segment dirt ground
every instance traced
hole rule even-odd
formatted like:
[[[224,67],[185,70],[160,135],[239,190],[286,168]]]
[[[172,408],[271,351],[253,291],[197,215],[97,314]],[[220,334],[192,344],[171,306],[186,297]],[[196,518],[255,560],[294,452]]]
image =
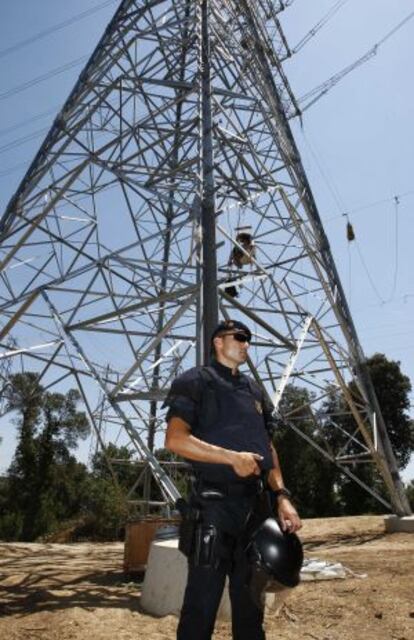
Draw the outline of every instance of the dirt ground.
[[[0,640],[174,640],[177,620],[174,616],[155,618],[144,613],[140,606],[140,585],[122,574],[123,544],[0,544]],[[342,563],[357,574],[367,574],[367,578],[353,577],[343,579],[303,583],[293,591],[277,616],[266,619],[267,640],[414,640],[414,534],[385,534],[383,517],[363,517],[305,520],[301,535],[308,556]],[[231,635],[228,623],[217,623],[214,640],[230,640]]]

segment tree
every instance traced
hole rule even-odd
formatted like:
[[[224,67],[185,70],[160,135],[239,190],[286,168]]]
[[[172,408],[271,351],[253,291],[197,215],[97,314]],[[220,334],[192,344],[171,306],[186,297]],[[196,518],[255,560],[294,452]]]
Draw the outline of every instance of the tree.
[[[35,439],[38,426],[40,421],[43,398],[43,391],[36,374],[28,372],[24,374],[17,374],[9,380],[8,391],[8,398],[6,407],[7,411],[16,411],[18,416],[17,423],[19,430],[19,438],[14,458],[9,470],[8,487],[8,494],[9,498],[4,505],[5,512],[2,518],[3,537],[15,537],[15,539],[30,539],[31,524],[35,516],[34,500],[35,496],[35,488],[38,480],[37,471],[37,448]]]
[[[4,536],[4,521],[8,523],[6,529],[10,532],[11,525],[15,526],[13,539],[31,540],[52,530],[62,518],[70,517],[78,510],[79,489],[75,490],[73,480],[75,476],[79,487],[85,482],[86,468],[77,461],[70,452],[76,445],[79,438],[84,438],[88,435],[90,427],[86,414],[76,409],[81,396],[77,390],[71,389],[65,394],[46,391],[41,385],[37,374],[29,372],[11,376],[7,409],[18,414],[16,420],[19,430],[19,438],[15,455],[9,470],[8,487],[9,497],[5,504],[1,527]]]
[[[414,480],[411,480],[410,484],[406,487],[406,491],[409,502],[412,510],[414,511]]]
[[[292,492],[296,504],[302,517],[319,517],[336,515],[338,511],[337,500],[335,492],[335,484],[337,473],[335,466],[321,456],[317,450],[291,428],[287,426],[281,426],[274,436],[274,441],[286,485]],[[324,446],[322,440],[315,432],[315,423],[310,412],[308,405],[312,398],[307,390],[293,385],[287,385],[279,407],[281,415],[286,417],[290,423],[296,424],[305,435],[312,436],[320,446]]]
[[[87,521],[81,531],[81,535],[102,539],[117,539],[128,517],[127,498],[128,493],[134,486],[138,477],[140,469],[136,464],[133,453],[127,446],[118,446],[113,443],[108,443],[103,450],[97,451],[92,458],[91,471],[88,481],[88,485],[84,503],[84,513]],[[112,472],[109,466],[108,461],[112,462]],[[134,499],[142,496],[134,494]]]
[[[414,448],[414,423],[408,413],[410,406],[411,383],[408,377],[401,372],[400,362],[387,359],[384,354],[376,353],[367,360],[367,364],[392,446],[400,469],[404,469],[407,465]],[[350,388],[355,392],[355,385],[351,384]]]
[[[125,498],[125,494],[119,486],[115,484],[112,478],[95,476],[90,473],[87,483],[87,490],[84,496],[83,505],[84,525],[78,532],[79,535],[104,540],[111,540],[119,538],[119,533],[126,521],[128,514]]]
[[[95,453],[92,459],[92,473],[94,477],[103,479],[117,483],[125,492],[129,491],[133,486],[136,481],[139,472],[134,459],[133,452],[125,445],[119,447],[110,442],[106,445],[104,450],[101,449]],[[112,463],[112,465],[116,480],[114,478],[109,467],[108,460]]]
[[[410,405],[409,395],[411,388],[410,380],[401,371],[399,362],[388,360],[384,354],[375,354],[366,362],[397,461],[401,469],[407,465],[414,447],[414,437],[413,422],[407,412]],[[337,394],[332,393],[324,403],[323,412],[326,416],[326,426],[324,430],[324,438],[336,452],[347,443],[347,453],[351,455],[360,454],[362,449],[357,442],[364,443],[361,433],[357,430],[357,426],[344,398]],[[383,513],[384,506],[354,481],[342,474],[338,478],[338,495],[343,513],[349,515],[368,513]],[[366,484],[388,500],[388,495],[376,466],[371,462],[359,463],[351,462],[351,470]],[[360,399],[360,393],[353,381],[349,385],[349,390],[356,400]],[[336,429],[332,425],[332,418],[340,428]],[[354,440],[349,440],[348,434],[354,434]]]

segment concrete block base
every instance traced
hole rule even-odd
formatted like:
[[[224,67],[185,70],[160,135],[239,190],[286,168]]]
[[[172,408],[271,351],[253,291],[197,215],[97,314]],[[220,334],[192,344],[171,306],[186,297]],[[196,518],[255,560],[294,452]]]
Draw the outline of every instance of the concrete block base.
[[[153,615],[161,617],[168,615],[179,615],[182,605],[187,577],[187,560],[178,549],[178,538],[162,540],[155,540],[151,546],[142,592],[141,603],[144,610]],[[344,579],[349,575],[355,575],[345,569],[341,564],[313,558],[305,561],[301,573],[302,581],[316,580]],[[266,612],[271,615],[277,610],[288,596],[290,590],[286,590],[281,601],[281,595],[270,592],[266,593]],[[226,583],[217,618],[228,622],[231,618],[231,609],[228,591],[228,583]]]
[[[178,549],[178,539],[169,539],[171,540],[156,541],[152,543],[148,560],[142,591],[141,604],[145,611],[156,616],[163,616],[171,614],[178,615],[181,609],[187,575],[187,560]]]
[[[153,541],[150,552],[142,590],[141,605],[146,612],[156,616],[179,615],[181,609],[187,577],[187,560],[178,549],[178,539]],[[217,618],[226,621],[231,620],[231,610],[227,582],[219,609]],[[274,594],[269,593],[266,597],[266,605],[272,607],[274,600]]]
[[[395,515],[389,515],[384,518],[386,532],[389,533],[401,532],[414,533],[414,515],[409,516],[399,517]]]

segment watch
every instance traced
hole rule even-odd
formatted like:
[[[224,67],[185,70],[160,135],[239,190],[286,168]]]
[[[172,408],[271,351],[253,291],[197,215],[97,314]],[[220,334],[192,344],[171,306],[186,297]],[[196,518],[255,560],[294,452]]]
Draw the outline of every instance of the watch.
[[[273,491],[273,495],[277,498],[281,496],[284,496],[290,499],[292,496],[291,492],[286,488],[281,488]]]

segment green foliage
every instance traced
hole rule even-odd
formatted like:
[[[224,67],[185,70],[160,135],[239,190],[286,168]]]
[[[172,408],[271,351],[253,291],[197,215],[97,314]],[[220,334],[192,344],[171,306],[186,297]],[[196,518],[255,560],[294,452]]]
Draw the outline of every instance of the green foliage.
[[[296,434],[293,428],[284,427],[275,435],[275,443],[279,456],[286,485],[291,488],[302,516],[353,515],[367,513],[383,513],[386,508],[363,488],[340,471],[335,465],[324,458],[302,437]],[[328,394],[321,411],[322,419],[320,428],[316,429],[308,404],[312,398],[306,390],[288,385],[283,395],[280,407],[281,413],[306,436],[311,438],[325,450],[336,452],[347,444],[347,454],[360,454],[363,440],[345,399],[334,390]],[[382,354],[374,354],[366,363],[371,376],[394,452],[400,468],[405,468],[414,449],[414,424],[408,413],[410,404],[409,395],[411,388],[410,380],[401,372],[399,363],[389,360]],[[363,482],[381,496],[390,500],[376,466],[372,462],[354,463],[348,468]],[[355,385],[351,383],[348,388],[356,401],[361,397]],[[349,443],[349,434],[354,434],[354,439]],[[338,427],[333,426],[333,420]]]
[[[400,469],[406,466],[414,449],[414,437],[413,422],[407,412],[410,405],[409,394],[411,390],[410,380],[400,371],[400,363],[388,359],[382,354],[376,354],[370,358],[366,362],[380,407],[395,456]],[[343,477],[340,484],[340,496],[343,512],[350,515],[366,513],[383,513],[386,508],[372,496],[354,482]],[[376,466],[368,463],[352,469],[365,483],[389,501],[389,497],[383,483]],[[341,424],[348,432],[353,433],[357,427],[351,415],[342,416]],[[354,383],[350,383],[349,387],[354,397],[358,399],[360,395]],[[351,452],[357,452],[361,449],[351,447]]]
[[[338,514],[337,498],[334,487],[337,476],[335,467],[327,460],[305,439],[296,433],[293,428],[283,427],[275,434],[275,445],[279,458],[285,483],[292,490],[298,509],[303,517],[319,517]],[[304,434],[318,442],[318,435],[314,433],[314,422],[309,409],[310,396],[306,389],[299,388],[292,385],[287,385],[281,401],[280,408],[282,415],[287,416],[292,424],[296,424]],[[324,444],[319,440],[320,445]]]
[[[338,490],[341,507],[341,512],[345,515],[382,514],[387,511],[386,506],[381,503],[373,496],[353,480],[343,475],[338,484]],[[357,476],[361,480],[378,494],[389,501],[389,496],[385,488],[382,480],[376,467],[373,463],[367,463],[363,465],[359,465],[358,469],[352,468],[352,470]]]
[[[42,386],[37,375],[29,372],[12,376],[9,381],[7,407],[13,414],[19,436],[15,455],[6,477],[0,478],[0,539],[29,541],[56,531],[66,522],[83,522],[77,534],[103,540],[118,538],[127,518],[126,495],[135,487],[130,497],[139,501],[144,495],[144,483],[136,483],[143,467],[135,463],[133,453],[129,448],[111,443],[92,458],[91,472],[76,460],[72,452],[78,441],[89,434],[89,425],[86,415],[76,407],[81,397],[73,388],[65,394],[48,392]],[[317,427],[309,405],[314,399],[306,389],[288,385],[283,395],[280,407],[281,413],[302,432],[300,436],[294,428],[281,426],[274,438],[286,484],[292,491],[302,517],[314,517],[383,512],[385,508],[341,471],[310,444],[310,439],[326,451],[339,451],[347,441],[347,433],[355,433],[356,426],[344,399],[336,392],[328,393]],[[404,469],[414,448],[413,422],[408,414],[410,381],[401,373],[398,362],[388,361],[383,354],[376,354],[367,362],[399,466]],[[369,486],[386,497],[382,480],[373,464],[355,464],[352,470]],[[167,469],[182,494],[186,496],[188,471],[168,465]],[[159,449],[154,453],[161,462],[174,462],[178,458],[166,449]],[[150,486],[150,500],[162,500],[162,494],[153,479]],[[414,510],[414,480],[406,490]],[[354,441],[349,452],[357,453],[361,450]],[[351,383],[350,392],[358,399],[358,390]],[[332,415],[340,429],[332,428]],[[108,465],[108,460],[112,461],[115,479]]]
[[[69,518],[77,511],[86,475],[86,468],[75,460],[70,452],[76,445],[78,439],[87,437],[89,430],[89,424],[85,413],[78,411],[77,407],[80,397],[78,391],[71,389],[65,394],[48,392],[43,389],[36,374],[28,372],[10,377],[10,390],[7,409],[16,415],[15,420],[19,430],[19,438],[14,458],[10,467],[7,482],[7,494],[1,506],[0,521],[0,535],[7,539],[32,540],[53,530],[62,518]]]
[[[0,477],[0,540],[12,540],[17,539],[21,536],[23,524],[23,516],[21,513],[17,513],[13,511],[9,511],[8,507],[10,498],[10,481],[8,477]]]
[[[377,353],[366,361],[392,446],[400,469],[404,469],[407,465],[414,448],[414,424],[408,413],[410,406],[410,399],[409,395],[412,387],[409,378],[401,372],[400,363],[396,361],[388,360],[384,354]]]
[[[79,532],[78,530],[78,535],[96,539],[108,540],[117,539],[121,528],[124,525],[127,518],[127,511],[124,492],[109,478],[103,477],[90,476],[88,480],[87,490],[84,497],[83,507],[85,519],[85,524]]]
[[[100,450],[95,453],[92,459],[92,473],[95,477],[114,482],[114,478],[111,472],[108,462],[111,463],[118,485],[126,491],[129,491],[135,482],[139,472],[136,465],[133,464],[133,453],[128,447],[124,446],[119,447],[112,443],[108,443],[104,450]]]
[[[411,480],[410,484],[406,487],[406,491],[410,506],[413,512],[414,512],[414,480]]]

